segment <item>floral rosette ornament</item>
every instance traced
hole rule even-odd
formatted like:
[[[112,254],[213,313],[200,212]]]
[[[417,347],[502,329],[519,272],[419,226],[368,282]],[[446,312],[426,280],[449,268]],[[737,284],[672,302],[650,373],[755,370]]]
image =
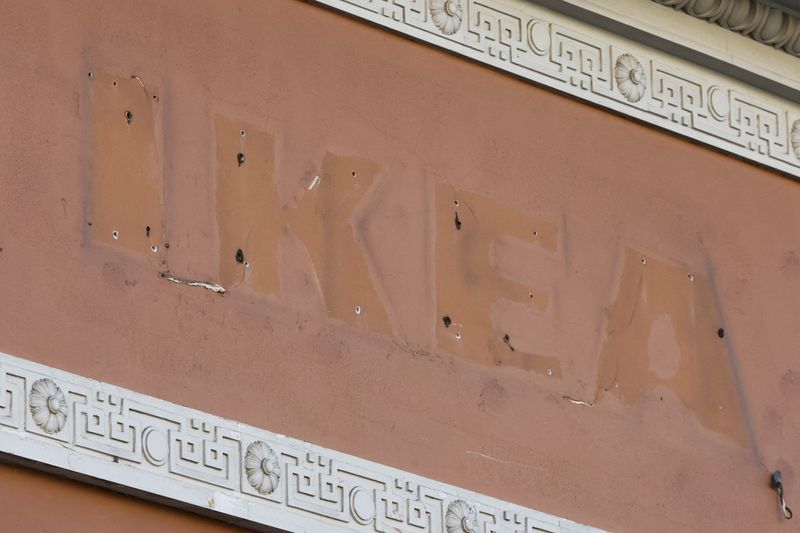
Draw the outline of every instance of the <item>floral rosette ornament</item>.
[[[59,431],[65,426],[67,417],[67,402],[64,394],[54,381],[44,378],[36,381],[32,386],[29,399],[29,404],[33,420],[40,429],[49,434],[53,434]]]
[[[261,441],[255,441],[248,446],[244,459],[244,467],[248,482],[255,490],[264,495],[272,493],[277,487],[280,477],[280,464],[277,456],[270,446]]]
[[[445,35],[452,35],[459,29],[463,16],[461,0],[430,0],[429,8],[434,25]]]
[[[445,516],[445,524],[447,533],[478,533],[479,528],[476,509],[463,500],[456,500],[449,505]]]
[[[614,74],[618,89],[623,96],[629,101],[635,103],[642,99],[645,93],[647,82],[645,71],[642,65],[636,58],[629,54],[622,54],[617,60],[614,69]]]
[[[800,159],[800,118],[793,123],[791,131],[790,138],[793,150],[797,158]]]

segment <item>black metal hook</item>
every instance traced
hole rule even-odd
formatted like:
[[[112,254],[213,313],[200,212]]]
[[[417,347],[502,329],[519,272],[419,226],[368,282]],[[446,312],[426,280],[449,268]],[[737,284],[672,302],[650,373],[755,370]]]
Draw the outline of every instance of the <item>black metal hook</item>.
[[[779,503],[784,516],[788,520],[792,518],[793,514],[790,508],[786,505],[784,495],[782,480],[782,475],[780,471],[775,471],[771,477],[771,486],[777,491],[779,499]]]

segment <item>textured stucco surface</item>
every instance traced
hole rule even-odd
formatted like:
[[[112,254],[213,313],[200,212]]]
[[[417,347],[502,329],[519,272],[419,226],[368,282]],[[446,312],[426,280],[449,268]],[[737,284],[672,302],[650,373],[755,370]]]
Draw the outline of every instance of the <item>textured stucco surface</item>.
[[[302,2],[292,1],[0,1],[0,276],[5,284],[0,315],[0,350],[609,530],[620,531],[787,531],[767,482],[770,470],[783,469],[789,503],[799,494],[800,384],[798,311],[800,306],[800,188],[788,179]],[[153,94],[151,136],[98,134],[124,125],[124,101],[106,100],[107,79],[129,80],[134,73]],[[219,180],[252,164],[262,165],[264,182],[244,175],[242,184],[273,182],[275,194],[229,190]],[[2,467],[0,487],[19,496],[48,481]],[[97,169],[146,181],[146,195],[131,182],[131,195],[97,196],[110,177]],[[237,246],[248,250],[248,223],[262,231],[250,269],[234,263]],[[163,280],[164,270],[179,278],[227,283],[225,296]],[[69,508],[65,528],[94,511],[88,497],[54,503]],[[114,153],[127,162],[127,145],[154,158],[140,167],[114,166]],[[441,319],[466,315],[461,339]],[[46,528],[43,516],[24,515],[19,528]],[[149,217],[161,219],[152,224],[157,253],[150,252],[144,231]],[[455,209],[441,191],[460,197],[460,230],[453,223]],[[235,165],[236,152],[252,140],[244,166]],[[344,225],[341,208],[362,197]],[[107,231],[117,223],[127,228],[118,242]],[[437,245],[448,247],[458,258],[437,256]],[[140,243],[125,240],[138,227]],[[258,265],[275,260],[264,277]]]

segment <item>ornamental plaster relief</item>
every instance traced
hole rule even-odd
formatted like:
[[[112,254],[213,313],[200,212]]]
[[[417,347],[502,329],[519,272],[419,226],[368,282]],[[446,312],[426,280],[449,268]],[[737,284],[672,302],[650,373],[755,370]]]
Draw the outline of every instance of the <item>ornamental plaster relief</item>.
[[[684,12],[694,17],[699,18],[749,37],[760,43],[780,49],[796,57],[800,57],[800,19],[792,14],[758,0],[715,0],[709,1],[687,0],[652,0],[655,2]]]
[[[480,532],[513,533],[591,533],[599,530],[307,443],[35,363],[0,353],[0,456],[85,479],[86,475],[98,483],[203,513],[213,511],[237,523],[270,526],[289,531],[322,531],[475,533]]]
[[[557,90],[679,134],[760,164],[800,177],[800,155],[794,148],[793,126],[800,118],[800,106],[714,72],[556,13],[529,2],[514,0],[317,0],[319,3],[472,59],[508,73]]]

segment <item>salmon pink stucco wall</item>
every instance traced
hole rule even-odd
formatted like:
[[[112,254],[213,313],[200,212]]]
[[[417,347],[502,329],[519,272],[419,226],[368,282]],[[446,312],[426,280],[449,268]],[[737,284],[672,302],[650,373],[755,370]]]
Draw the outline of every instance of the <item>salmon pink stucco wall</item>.
[[[0,493],[4,501],[3,531],[35,533],[54,532],[65,533],[93,531],[111,531],[123,533],[168,531],[172,533],[220,533],[242,530],[234,526],[168,507],[153,504],[103,489],[15,466],[0,463]]]
[[[789,503],[800,502],[800,327],[800,187],[791,179],[321,8],[296,0],[83,0],[4,0],[0,2],[0,310],[1,351],[611,531],[790,531],[768,482],[771,471],[782,469]],[[0,470],[0,494],[17,530],[100,529],[104,519],[166,530],[225,529],[222,525],[81,486],[5,465]],[[58,519],[24,509],[42,491]],[[180,281],[201,281],[225,286],[224,296]]]

